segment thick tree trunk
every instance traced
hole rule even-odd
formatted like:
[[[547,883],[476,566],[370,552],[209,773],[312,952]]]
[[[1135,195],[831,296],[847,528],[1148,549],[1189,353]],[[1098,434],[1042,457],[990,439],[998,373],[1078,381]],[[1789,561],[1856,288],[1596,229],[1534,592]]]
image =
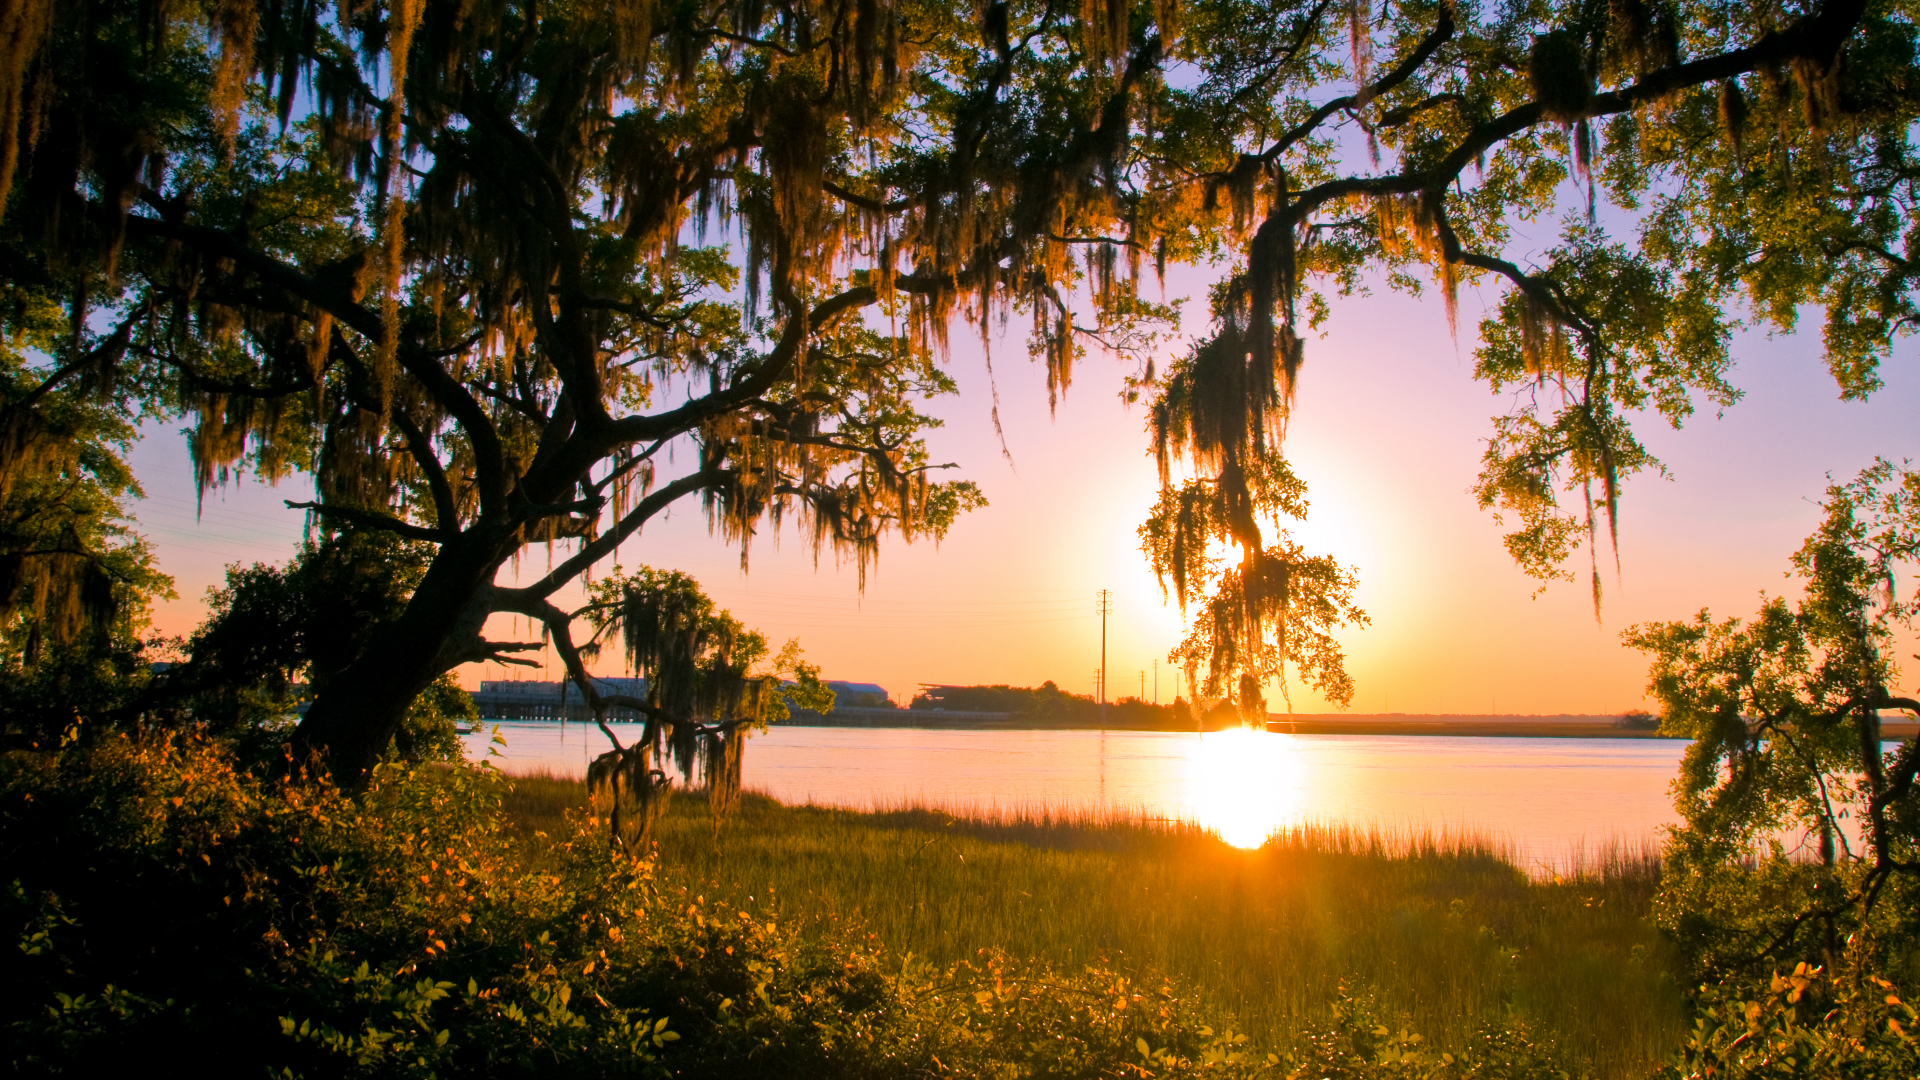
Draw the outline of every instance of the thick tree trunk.
[[[490,545],[468,536],[443,547],[399,619],[373,636],[364,652],[333,680],[312,705],[293,737],[297,761],[317,755],[336,783],[349,788],[359,787],[390,745],[414,700],[438,677],[457,663],[459,638],[476,634],[486,612],[479,611],[501,559]]]

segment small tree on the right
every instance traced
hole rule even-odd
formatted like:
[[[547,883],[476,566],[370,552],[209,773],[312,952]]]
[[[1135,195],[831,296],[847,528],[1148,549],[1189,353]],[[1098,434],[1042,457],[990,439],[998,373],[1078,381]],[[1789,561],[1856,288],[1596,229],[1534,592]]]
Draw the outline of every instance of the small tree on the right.
[[[1920,474],[1881,459],[1850,482],[1828,487],[1820,525],[1790,561],[1804,591],[1797,601],[1768,596],[1752,619],[1714,620],[1705,610],[1689,621],[1642,624],[1625,633],[1626,642],[1652,655],[1650,693],[1661,704],[1663,732],[1692,738],[1673,791],[1683,823],[1673,831],[1665,853],[1660,915],[1707,976],[1733,980],[1791,970],[1802,962],[1833,977],[1843,971],[1900,978],[1914,974],[1920,915],[1920,742],[1888,743],[1882,733],[1882,712],[1920,713],[1920,700],[1903,694],[1894,653],[1920,613],[1920,593],[1903,589],[1896,571],[1920,558]]]

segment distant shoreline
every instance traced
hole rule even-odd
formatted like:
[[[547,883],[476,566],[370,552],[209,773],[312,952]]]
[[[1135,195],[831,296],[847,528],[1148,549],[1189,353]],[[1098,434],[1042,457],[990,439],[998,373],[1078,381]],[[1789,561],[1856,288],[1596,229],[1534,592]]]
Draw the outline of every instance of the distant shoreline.
[[[1580,714],[1519,715],[1392,714],[1270,714],[1267,728],[1270,732],[1305,735],[1346,735],[1610,739],[1639,740],[1673,738],[1656,732],[1617,727],[1613,716]],[[775,727],[877,728],[1003,731],[1127,731],[1196,732],[1194,726],[1084,722],[995,713],[866,708],[839,710],[827,715],[807,713],[776,723]],[[1908,720],[1883,720],[1884,738],[1904,741],[1920,735],[1920,726]],[[1238,724],[1208,724],[1206,731],[1226,730]],[[481,726],[497,721],[486,718]]]
[[[1269,718],[1268,730],[1301,734],[1359,734],[1479,737],[1662,739],[1678,738],[1654,731],[1629,729],[1616,726],[1612,717],[1562,716],[1527,716],[1493,717],[1402,715],[1350,717],[1336,713]],[[1920,725],[1905,721],[1883,720],[1883,737],[1889,740],[1906,740],[1920,735]]]
[[[1657,731],[1622,728],[1609,719],[1516,716],[1503,718],[1426,717],[1412,716],[1397,718],[1350,718],[1322,715],[1269,719],[1268,731],[1297,734],[1485,737],[1653,739],[1671,739]]]
[[[1488,714],[1318,714],[1270,715],[1267,726],[1269,731],[1293,734],[1559,738],[1658,739],[1672,738],[1651,730],[1618,727],[1616,716],[1587,714],[1504,715]]]
[[[1390,714],[1269,714],[1268,731],[1306,735],[1354,735],[1621,739],[1636,740],[1673,738],[1654,731],[1619,728],[1613,715],[1573,714],[1522,715]],[[1015,715],[983,713],[944,713],[936,710],[864,709],[795,717],[775,727],[853,727],[958,730],[1088,730],[1194,732],[1195,727],[1166,724],[1137,725],[1058,721]],[[1883,723],[1887,739],[1908,739],[1920,734],[1920,724],[1889,720]],[[1215,725],[1205,729],[1219,731],[1234,725]]]

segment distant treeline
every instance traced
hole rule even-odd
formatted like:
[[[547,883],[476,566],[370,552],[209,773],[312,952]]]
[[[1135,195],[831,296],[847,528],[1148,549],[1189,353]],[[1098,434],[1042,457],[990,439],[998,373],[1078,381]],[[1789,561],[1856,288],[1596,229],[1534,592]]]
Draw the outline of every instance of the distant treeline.
[[[912,699],[910,710],[941,709],[952,712],[995,712],[1023,718],[1060,723],[1101,721],[1102,705],[1091,696],[1065,692],[1050,680],[1037,687],[1019,687],[1002,684],[996,685],[929,687]],[[1172,705],[1158,705],[1132,696],[1107,703],[1105,721],[1112,726],[1166,727],[1192,725],[1196,720],[1187,701],[1178,697]],[[1223,701],[1207,714],[1208,726],[1217,726],[1213,720],[1234,720],[1232,705]]]

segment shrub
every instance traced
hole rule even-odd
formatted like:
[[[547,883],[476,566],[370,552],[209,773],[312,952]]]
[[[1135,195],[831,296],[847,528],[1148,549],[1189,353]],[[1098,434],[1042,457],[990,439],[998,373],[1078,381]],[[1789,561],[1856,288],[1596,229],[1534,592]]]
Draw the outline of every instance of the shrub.
[[[1806,1078],[1810,1080],[1907,1080],[1920,1075],[1920,1046],[1913,1036],[1920,1014],[1903,1000],[1894,984],[1871,973],[1853,971],[1833,976],[1820,968],[1799,962],[1788,974],[1775,973],[1753,986],[1704,984],[1698,991],[1700,1010],[1695,1029],[1673,1064],[1660,1074],[1659,1080],[1745,1080],[1749,1078]]]
[[[872,938],[828,922],[796,924],[710,898],[654,863],[611,859],[601,825],[575,814],[559,839],[526,849],[499,808],[512,782],[484,766],[385,764],[358,797],[301,777],[263,778],[237,768],[226,745],[200,736],[115,733],[0,758],[0,840],[10,852],[0,910],[19,947],[0,951],[0,1022],[14,1073],[98,1075],[177,1062],[206,1076],[615,1076],[856,1078],[925,1075],[1032,1077],[1260,1076],[1503,1080],[1561,1075],[1522,1031],[1498,1029],[1456,1057],[1434,1052],[1366,1002],[1343,1001],[1334,1024],[1288,1056],[1259,1049],[1179,982],[1102,963],[1064,969],[987,950],[947,966],[886,953]]]
[[[1136,1043],[1209,1070],[1233,1055],[1171,988],[1138,995],[1119,973],[1024,971],[1001,957],[942,971],[887,959],[867,940],[787,925],[701,897],[642,862],[612,861],[595,823],[577,818],[573,834],[526,860],[498,809],[508,781],[484,767],[384,765],[359,798],[310,780],[265,780],[236,769],[223,745],[191,736],[113,734],[46,753],[17,752],[0,760],[0,836],[10,854],[0,911],[20,945],[0,952],[0,1019],[16,1073],[104,1073],[177,1060],[209,1075],[618,1075],[855,1077],[947,1068],[1035,1075],[1121,1066],[1137,1057]]]

